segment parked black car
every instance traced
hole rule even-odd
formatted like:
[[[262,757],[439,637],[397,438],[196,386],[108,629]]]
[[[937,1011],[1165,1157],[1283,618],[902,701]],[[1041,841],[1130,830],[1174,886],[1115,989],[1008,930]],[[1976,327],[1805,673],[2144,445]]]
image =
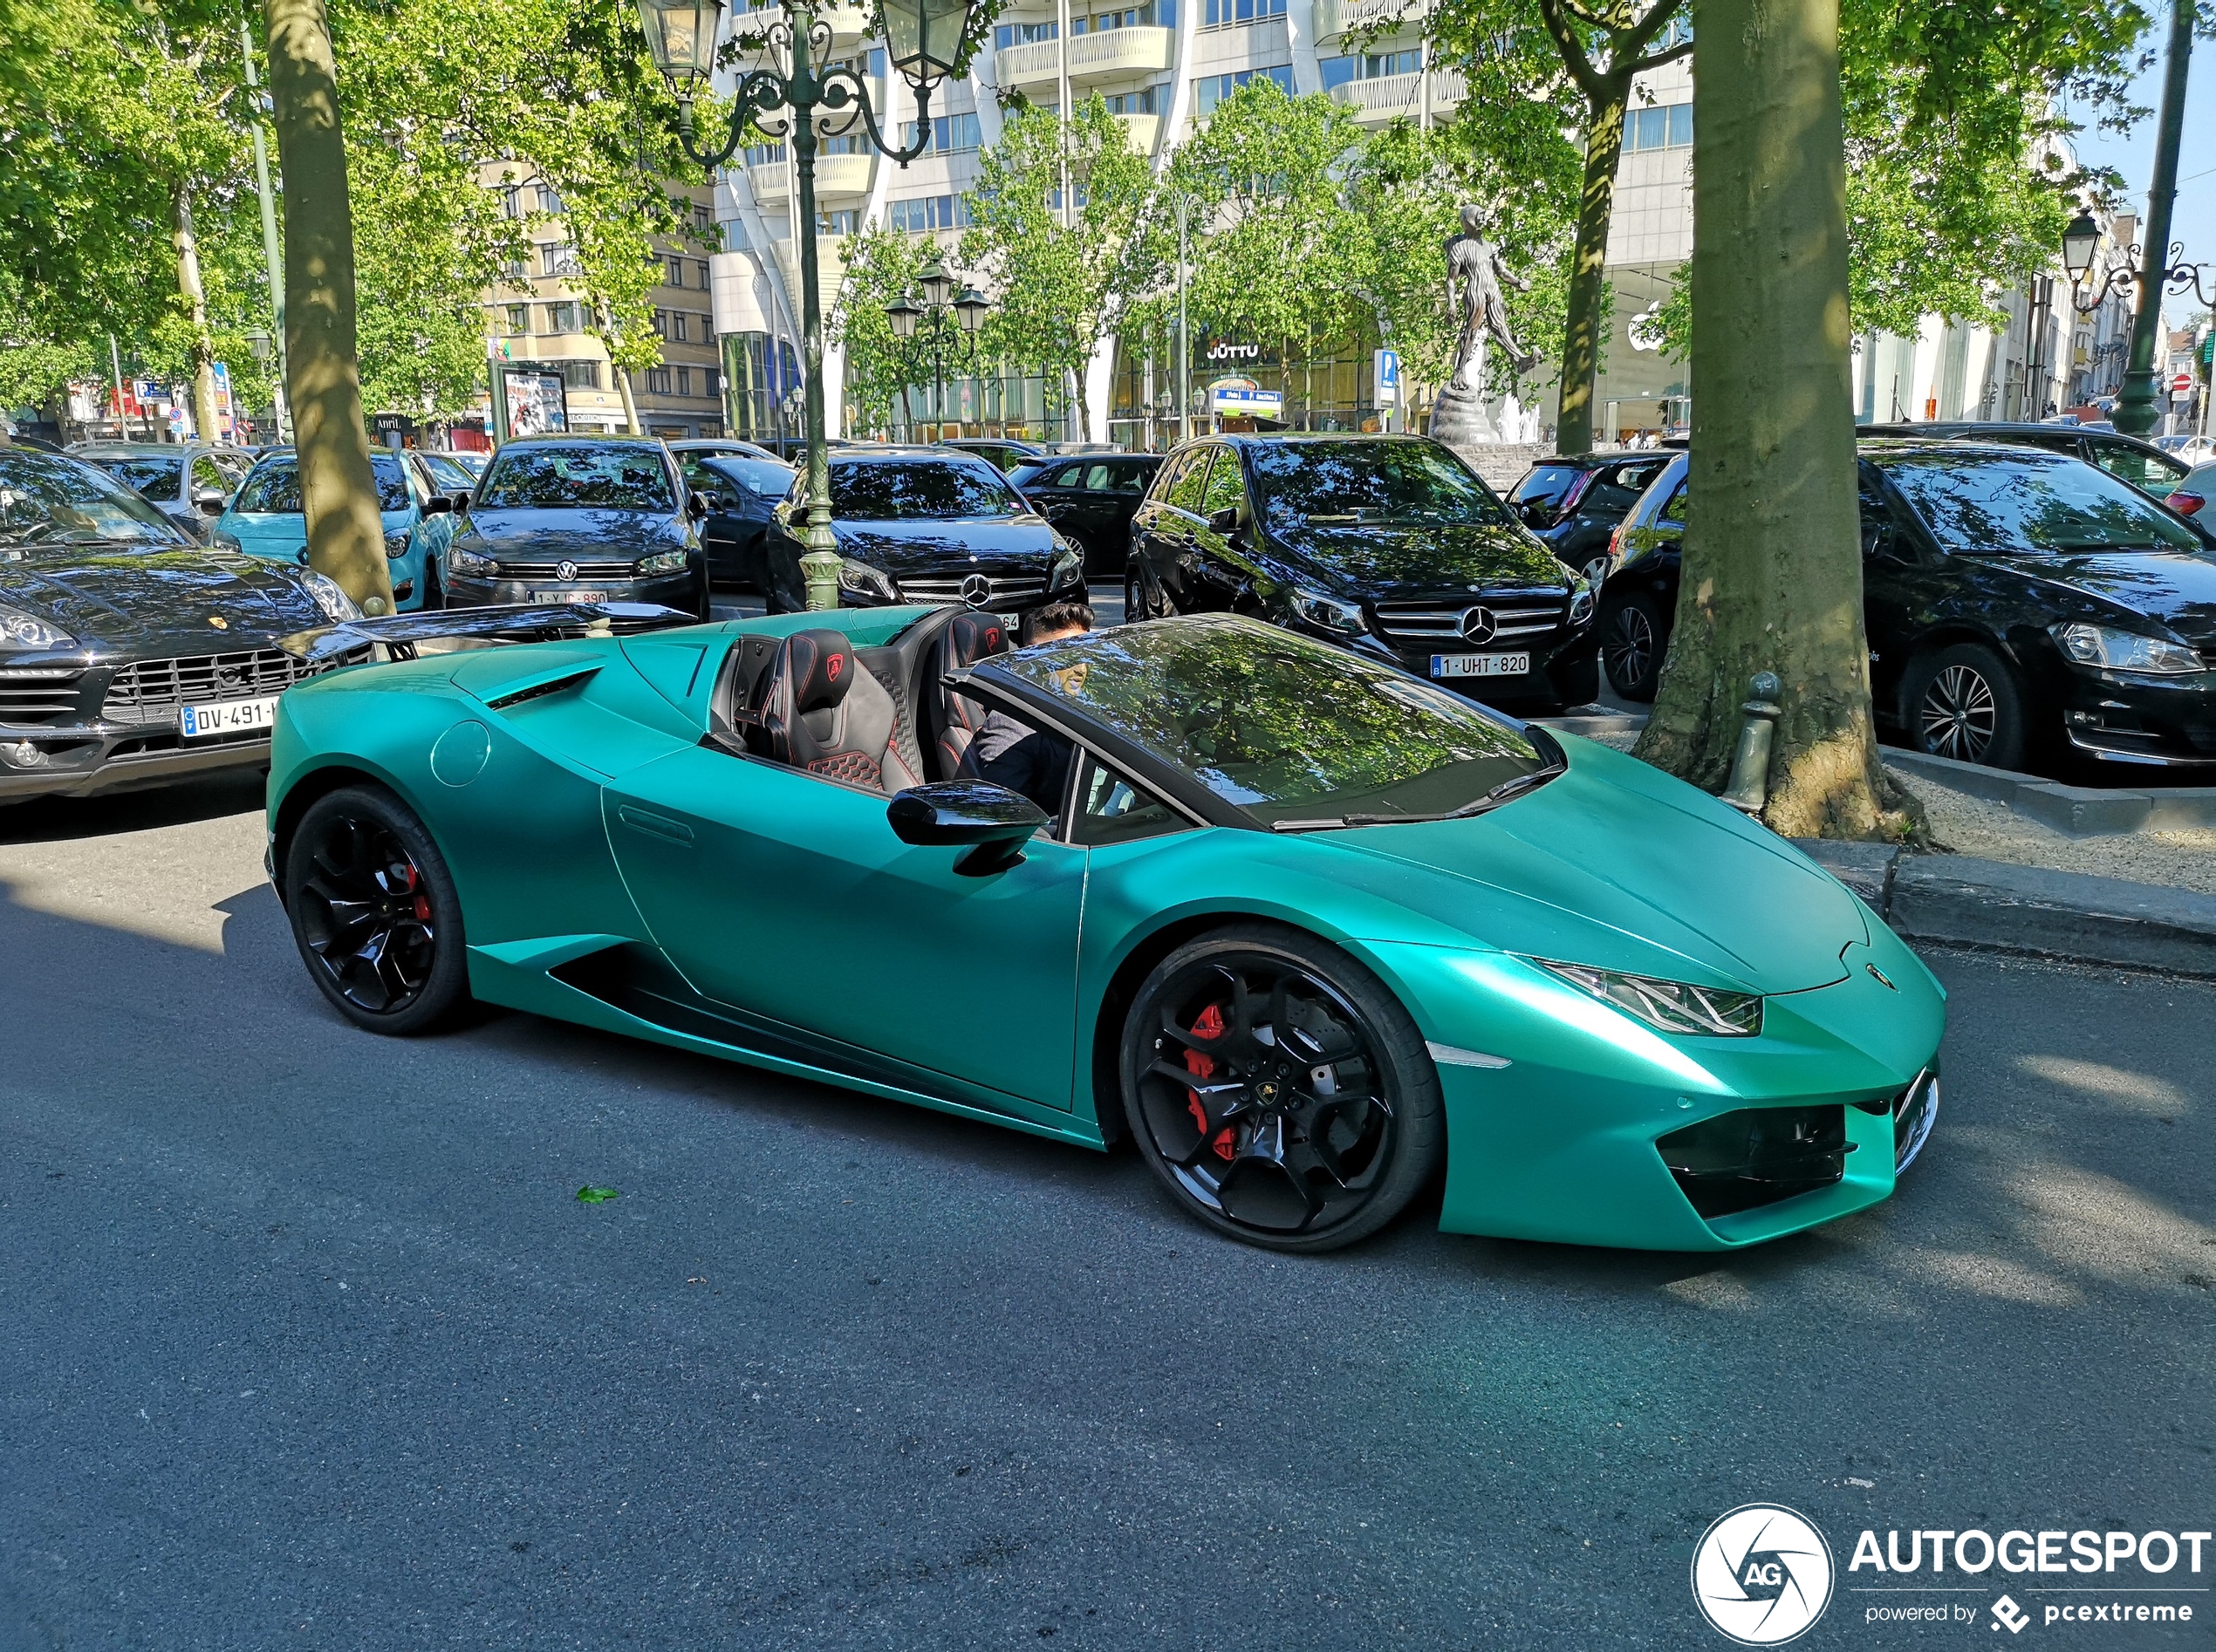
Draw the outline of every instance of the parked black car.
[[[735,438],[701,438],[669,441],[665,444],[681,463],[690,459],[710,457],[734,457],[783,461],[777,454],[767,447],[750,441]]]
[[[2085,460],[2158,500],[2165,500],[2191,467],[2152,442],[2113,431],[2062,424],[1960,420],[1950,422],[1874,424],[1858,427],[1860,435],[1896,435],[1918,440],[1972,440],[2032,447]]]
[[[1006,473],[1022,493],[1063,534],[1077,543],[1084,553],[1088,571],[1119,577],[1129,549],[1131,522],[1165,456],[1161,454],[1106,453],[1078,456],[1053,455],[1025,460]]]
[[[1566,565],[1580,570],[1597,591],[1611,570],[1611,548],[1613,531],[1672,457],[1668,452],[1650,450],[1626,454],[1591,454],[1547,459],[1535,463],[1508,494],[1508,502],[1522,522]]]
[[[1129,618],[1215,610],[1247,613],[1382,658],[1490,703],[1556,707],[1590,701],[1598,691],[1591,589],[1561,563],[1448,447],[1425,437],[1322,435],[1293,437],[1224,436],[1188,442],[1170,454],[1133,521],[1125,593]]]
[[[181,443],[116,441],[81,443],[70,449],[73,456],[96,465],[142,494],[196,543],[205,543],[215,521],[229,504],[253,463],[253,456],[243,450],[195,441]]]
[[[448,606],[600,601],[657,604],[710,618],[709,568],[694,526],[708,505],[688,490],[674,459],[657,439],[547,435],[511,440],[498,449],[448,547],[445,590]]]
[[[702,451],[712,444],[671,444],[688,487],[708,503],[708,514],[701,522],[700,536],[708,558],[711,580],[767,590],[768,577],[762,563],[763,534],[777,505],[788,496],[797,480],[796,469],[758,449],[752,454]]]
[[[831,524],[843,558],[840,599],[845,606],[955,603],[1016,618],[1051,600],[1082,600],[1086,594],[1082,556],[986,460],[943,447],[872,446],[838,450],[829,458]],[[804,606],[805,590],[799,566],[806,529],[804,472],[763,536],[769,611],[797,611]]]
[[[277,695],[313,670],[275,646],[277,638],[359,615],[338,586],[321,574],[197,545],[162,512],[104,470],[74,458],[0,444],[0,802],[51,794],[79,796],[222,769],[266,766]]]
[[[1044,445],[1012,439],[991,438],[951,438],[934,444],[943,449],[968,453],[982,458],[1006,474],[1011,473],[1016,467],[1029,461],[1048,456],[1049,450]]]
[[[2000,444],[1870,438],[1861,442],[1861,526],[1873,699],[1881,726],[1916,749],[1999,768],[2050,767],[2065,755],[2132,765],[2216,764],[2216,538],[2082,459]],[[1651,700],[1676,611],[1686,471],[1682,457],[1654,483],[1623,526],[1623,562],[1603,592],[1601,629],[1610,682],[1625,699]]]

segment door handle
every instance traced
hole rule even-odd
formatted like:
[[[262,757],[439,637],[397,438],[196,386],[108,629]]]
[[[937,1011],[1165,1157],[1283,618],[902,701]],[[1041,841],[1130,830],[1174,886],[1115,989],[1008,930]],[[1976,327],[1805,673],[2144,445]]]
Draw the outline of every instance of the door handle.
[[[694,840],[693,829],[682,822],[627,805],[619,805],[617,810],[618,818],[626,825],[643,834],[690,847]]]

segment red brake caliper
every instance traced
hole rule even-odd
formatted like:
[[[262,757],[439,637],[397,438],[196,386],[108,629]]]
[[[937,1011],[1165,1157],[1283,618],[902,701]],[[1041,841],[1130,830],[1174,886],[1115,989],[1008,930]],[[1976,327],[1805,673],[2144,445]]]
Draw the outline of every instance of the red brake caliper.
[[[431,905],[427,894],[419,890],[419,872],[411,861],[407,865],[407,889],[414,892],[414,912],[420,922],[428,923],[432,918]]]
[[[1221,1035],[1225,1027],[1220,1006],[1211,1004],[1205,1008],[1191,1030],[1193,1037],[1211,1041]],[[1195,1078],[1207,1079],[1214,1074],[1216,1063],[1211,1056],[1189,1048],[1182,1053],[1188,1070]],[[1219,1157],[1228,1162],[1235,1156],[1234,1132],[1228,1125],[1216,1134],[1210,1144]],[[1188,1107],[1203,1137],[1208,1132],[1209,1120],[1196,1090],[1188,1089]]]

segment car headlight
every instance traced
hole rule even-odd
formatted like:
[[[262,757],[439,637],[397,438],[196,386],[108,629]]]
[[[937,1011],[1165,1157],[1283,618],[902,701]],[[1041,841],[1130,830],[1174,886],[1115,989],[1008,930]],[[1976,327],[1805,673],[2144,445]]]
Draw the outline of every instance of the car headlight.
[[[210,543],[212,548],[243,555],[243,544],[235,535],[228,530],[218,529],[211,531]]]
[[[457,575],[489,578],[497,576],[498,565],[493,559],[450,545],[447,560],[449,572]]]
[[[655,554],[641,560],[637,565],[637,571],[643,575],[657,575],[681,571],[687,566],[687,554],[681,550]]]
[[[299,577],[302,584],[327,618],[335,623],[360,618],[360,610],[336,582],[325,574],[311,570],[303,572]]]
[[[1725,991],[1535,958],[1531,961],[1555,976],[1660,1031],[1672,1034],[1736,1037],[1756,1036],[1761,1032],[1763,1000],[1761,995]]]
[[[898,602],[899,594],[888,575],[869,564],[850,557],[841,558],[838,583],[840,590],[884,602]]]
[[[394,532],[388,532],[384,535],[384,550],[388,560],[396,560],[406,556],[408,550],[412,536],[411,531],[404,529]]]
[[[0,647],[27,649],[69,648],[76,645],[74,638],[51,624],[13,608],[0,605]]]
[[[2055,627],[2052,633],[2064,654],[2077,664],[2123,672],[2158,675],[2194,674],[2206,669],[2195,650],[2174,642],[2104,626],[2075,622]]]
[[[1082,557],[1077,550],[1057,539],[1058,549],[1050,564],[1049,586],[1050,590],[1058,590],[1080,582],[1083,573]]]
[[[1570,625],[1573,627],[1581,626],[1592,618],[1596,604],[1591,584],[1580,574],[1574,582],[1568,618]]]
[[[1289,599],[1296,614],[1305,622],[1337,635],[1357,636],[1367,633],[1367,628],[1359,604],[1294,587]]]

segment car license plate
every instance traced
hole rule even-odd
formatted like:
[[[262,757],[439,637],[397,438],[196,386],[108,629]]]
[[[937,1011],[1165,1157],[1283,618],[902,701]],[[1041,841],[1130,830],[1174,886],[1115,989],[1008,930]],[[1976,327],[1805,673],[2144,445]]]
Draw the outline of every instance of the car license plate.
[[[530,590],[527,595],[527,601],[533,603],[557,604],[565,603],[603,603],[608,600],[607,591],[598,590]]]
[[[181,734],[188,739],[270,729],[273,726],[278,697],[269,697],[205,705],[187,705],[179,709]]]
[[[1522,675],[1530,672],[1530,656],[1527,653],[1477,654],[1436,654],[1432,657],[1432,675],[1436,678]]]

